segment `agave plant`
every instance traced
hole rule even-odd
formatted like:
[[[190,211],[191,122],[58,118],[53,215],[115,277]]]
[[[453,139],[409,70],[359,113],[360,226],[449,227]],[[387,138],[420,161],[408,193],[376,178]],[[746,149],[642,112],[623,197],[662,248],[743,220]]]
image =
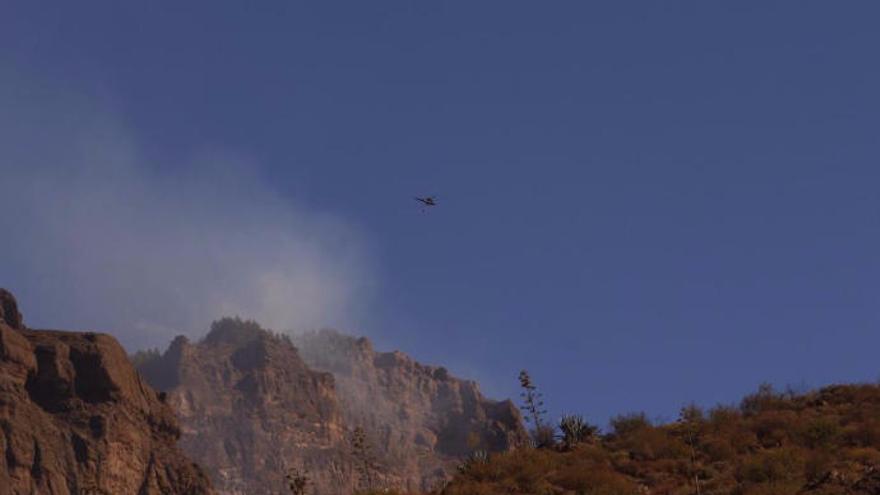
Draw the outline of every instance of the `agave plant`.
[[[562,440],[564,448],[569,449],[593,436],[598,431],[596,427],[586,422],[581,415],[565,415],[564,413],[559,422],[558,427],[562,434]]]

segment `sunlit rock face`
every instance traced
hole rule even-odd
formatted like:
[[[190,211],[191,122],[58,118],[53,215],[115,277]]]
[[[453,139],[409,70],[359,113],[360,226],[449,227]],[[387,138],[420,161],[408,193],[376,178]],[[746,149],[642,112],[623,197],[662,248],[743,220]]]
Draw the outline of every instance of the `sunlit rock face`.
[[[164,354],[140,361],[139,369],[154,386],[168,393],[168,402],[177,410],[182,426],[181,448],[205,466],[219,492],[228,494],[277,493],[286,489],[285,475],[294,470],[309,477],[311,489],[320,494],[338,494],[365,487],[419,490],[433,487],[449,478],[462,457],[475,450],[507,450],[526,439],[519,412],[509,401],[497,402],[483,398],[475,383],[453,378],[442,368],[424,366],[399,353],[376,353],[369,342],[326,330],[290,339],[260,328],[256,323],[224,318],[214,324],[210,333],[196,344],[178,337]],[[362,429],[367,443],[365,451],[358,452],[351,444],[354,429]]]
[[[122,348],[113,337],[101,334],[26,329],[14,299],[7,291],[0,290],[0,447],[5,453],[5,462],[0,463],[0,493],[21,494],[162,494],[185,494],[198,495],[214,493],[202,470],[181,453],[176,444],[180,431],[173,411],[135,371]]]

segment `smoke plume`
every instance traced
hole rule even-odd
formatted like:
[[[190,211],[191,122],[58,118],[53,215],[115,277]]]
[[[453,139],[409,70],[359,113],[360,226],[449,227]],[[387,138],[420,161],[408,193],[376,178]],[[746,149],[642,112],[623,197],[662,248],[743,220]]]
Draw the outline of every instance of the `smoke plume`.
[[[328,325],[351,328],[365,304],[371,277],[362,234],[341,220],[294,204],[261,178],[259,165],[224,151],[200,150],[183,159],[161,157],[161,153],[145,149],[134,134],[111,111],[95,110],[95,103],[36,88],[0,83],[0,258],[0,284],[17,293],[28,326],[91,329],[115,333],[129,348],[164,344],[177,333],[200,335],[212,320],[224,314],[252,318],[273,329],[310,329]]]

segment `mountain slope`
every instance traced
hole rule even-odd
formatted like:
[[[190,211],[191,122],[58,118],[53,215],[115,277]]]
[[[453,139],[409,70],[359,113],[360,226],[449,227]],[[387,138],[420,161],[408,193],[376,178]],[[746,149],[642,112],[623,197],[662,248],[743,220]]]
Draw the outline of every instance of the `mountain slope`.
[[[527,449],[491,457],[485,462],[472,462],[442,491],[446,495],[535,494],[593,493],[610,495],[651,494],[687,495],[696,493],[742,495],[880,495],[880,385],[838,385],[803,394],[779,393],[766,386],[744,399],[739,407],[720,406],[705,412],[693,406],[682,409],[681,419],[675,423],[654,426],[640,414],[623,415],[612,420],[612,431],[604,437],[593,437],[572,448]]]

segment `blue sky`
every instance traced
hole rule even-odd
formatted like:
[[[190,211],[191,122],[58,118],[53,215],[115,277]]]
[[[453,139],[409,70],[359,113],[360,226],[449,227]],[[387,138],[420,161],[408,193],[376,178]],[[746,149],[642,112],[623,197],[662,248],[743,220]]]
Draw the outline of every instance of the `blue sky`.
[[[320,237],[322,246],[348,242],[327,233],[320,218],[342,222],[358,243],[357,294],[340,300],[359,308],[338,325],[475,379],[495,396],[514,396],[518,369],[531,370],[553,413],[575,410],[600,423],[613,413],[639,410],[670,419],[684,402],[731,402],[766,380],[781,386],[878,379],[880,263],[880,148],[879,6],[872,2],[502,2],[262,2],[259,6],[230,2],[156,2],[132,7],[113,2],[54,6],[22,2],[0,6],[0,66],[9,114],[66,116],[68,133],[96,109],[137,144],[139,175],[167,177],[194,155],[232,157],[277,205],[253,211],[273,215],[286,203],[308,219],[296,242]],[[64,301],[57,287],[19,262],[3,268],[3,283],[21,294],[29,320],[58,326],[121,321],[81,318],[69,323],[45,301]],[[222,164],[190,167],[188,185],[212,184]],[[411,197],[437,194],[440,206],[423,214]],[[336,281],[351,272],[334,272],[339,254],[317,260]],[[255,231],[257,239],[297,227],[280,222]],[[162,344],[119,330],[127,346]],[[25,168],[8,149],[0,168]],[[222,204],[237,204],[232,186]],[[6,128],[19,129],[19,118],[6,121]],[[26,133],[37,142],[39,125]],[[51,166],[65,168],[63,155]],[[5,227],[22,229],[7,217]]]

